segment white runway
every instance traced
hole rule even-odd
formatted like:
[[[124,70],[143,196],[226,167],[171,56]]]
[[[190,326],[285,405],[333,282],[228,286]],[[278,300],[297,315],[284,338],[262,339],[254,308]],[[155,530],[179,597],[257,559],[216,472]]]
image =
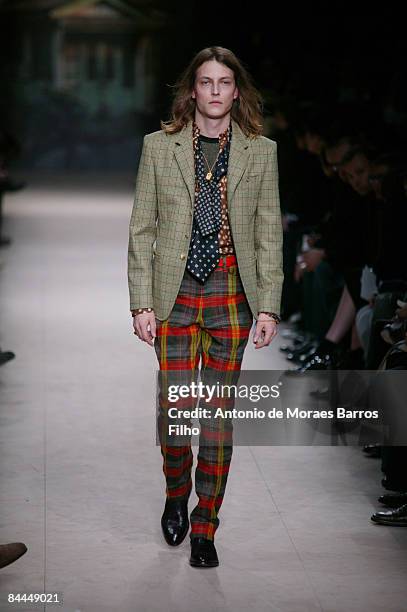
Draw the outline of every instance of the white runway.
[[[203,571],[189,567],[189,538],[177,549],[168,548],[159,529],[164,500],[164,486],[160,450],[155,444],[155,353],[132,334],[128,305],[126,270],[128,224],[132,203],[132,177],[42,178],[31,178],[28,190],[5,197],[5,233],[13,238],[12,246],[0,250],[0,346],[14,351],[17,358],[0,368],[0,443],[0,542],[23,541],[28,547],[27,555],[0,572],[0,611],[45,609],[7,603],[7,593],[63,593],[64,605],[46,609],[87,612],[362,612],[405,611],[407,607],[407,529],[374,525],[369,517],[379,506],[376,498],[382,493],[379,461],[364,457],[359,447],[235,447],[216,540],[220,567]],[[268,350],[247,349],[243,366],[252,370],[284,367],[276,343]]]

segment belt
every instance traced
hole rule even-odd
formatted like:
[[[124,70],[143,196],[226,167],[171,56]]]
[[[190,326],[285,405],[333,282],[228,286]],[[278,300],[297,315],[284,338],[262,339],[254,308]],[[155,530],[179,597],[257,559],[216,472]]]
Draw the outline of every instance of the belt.
[[[230,254],[232,255],[221,255],[217,268],[226,268],[237,265],[237,260],[235,254]]]

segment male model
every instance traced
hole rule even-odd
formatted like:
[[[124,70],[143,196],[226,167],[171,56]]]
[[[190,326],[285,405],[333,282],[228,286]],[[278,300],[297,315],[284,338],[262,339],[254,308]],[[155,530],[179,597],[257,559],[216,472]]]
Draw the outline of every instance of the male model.
[[[201,379],[214,381],[228,373],[238,374],[254,318],[256,322],[253,339],[257,349],[268,346],[277,332],[282,282],[282,233],[279,204],[276,144],[261,135],[261,100],[246,71],[232,51],[219,47],[210,47],[198,53],[177,83],[171,121],[162,124],[162,130],[145,136],[139,168],[129,234],[128,269],[130,304],[135,335],[155,348],[161,373],[180,381],[185,374],[190,381],[196,379],[201,358]],[[191,513],[191,565],[195,567],[213,567],[219,564],[213,536],[219,524],[218,514],[223,500],[232,452],[231,429],[225,423],[202,419],[195,482],[198,503]],[[167,399],[160,394],[160,439],[166,485],[166,501],[161,523],[166,542],[174,547],[182,542],[189,529],[188,500],[192,486],[191,471],[193,460],[190,440],[183,445],[171,445],[168,434]]]

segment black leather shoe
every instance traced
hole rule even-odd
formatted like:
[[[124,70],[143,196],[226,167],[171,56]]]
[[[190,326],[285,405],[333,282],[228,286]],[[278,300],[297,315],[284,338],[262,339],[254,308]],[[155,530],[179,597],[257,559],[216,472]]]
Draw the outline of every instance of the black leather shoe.
[[[0,351],[0,365],[2,365],[15,358],[15,354],[11,351]]]
[[[405,504],[400,507],[396,509],[387,511],[381,511],[377,512],[371,516],[371,520],[379,524],[387,525],[392,526],[398,526],[407,527],[407,504]]]
[[[298,348],[291,351],[287,351],[285,356],[288,361],[292,361],[296,363],[302,363],[306,360],[312,357],[311,356],[315,354],[316,348],[316,344],[313,342],[308,342]]]
[[[367,457],[374,458],[380,458],[381,456],[381,445],[377,444],[368,444],[363,447],[363,451]]]
[[[0,238],[0,247],[2,247],[9,246],[11,243],[12,242],[10,237],[7,237],[3,236],[1,237]]]
[[[190,565],[194,567],[206,568],[219,566],[219,562],[214,542],[202,537],[191,539],[191,548]]]
[[[311,359],[304,364],[298,371],[302,373],[311,370],[326,370],[333,369],[334,367],[332,356],[328,354],[322,356],[315,354]]]
[[[407,503],[407,492],[403,493],[385,494],[379,497],[378,501],[384,505],[390,508],[398,508],[403,505]]]
[[[171,500],[167,499],[166,502],[164,512],[161,519],[161,525],[164,537],[167,543],[172,546],[177,546],[181,544],[188,532],[189,527],[188,508],[188,501]]]
[[[371,453],[376,451],[376,449],[380,448],[381,450],[381,445],[377,443],[373,443],[375,444],[367,444],[363,446],[363,452],[367,454],[371,454]]]
[[[322,357],[316,355],[303,365],[295,369],[285,371],[285,376],[297,376],[306,373],[307,371],[320,370],[326,370],[335,369],[334,363],[330,355],[326,355]]]
[[[15,543],[0,544],[0,568],[5,567],[15,561],[27,552],[27,548],[25,544],[20,542]]]

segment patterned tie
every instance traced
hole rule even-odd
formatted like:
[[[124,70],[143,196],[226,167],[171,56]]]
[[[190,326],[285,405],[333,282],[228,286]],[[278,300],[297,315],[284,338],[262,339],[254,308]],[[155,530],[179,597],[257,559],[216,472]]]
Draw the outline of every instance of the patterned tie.
[[[231,126],[219,137],[220,145],[220,151],[210,181],[206,177],[206,170],[202,148],[199,138],[200,132],[198,127],[194,122],[193,129],[193,140],[195,163],[196,185],[194,215],[191,240],[187,260],[187,269],[199,282],[204,283],[210,274],[216,267],[220,259],[219,242],[218,236],[221,225],[221,195],[220,180],[227,174],[231,135]]]

